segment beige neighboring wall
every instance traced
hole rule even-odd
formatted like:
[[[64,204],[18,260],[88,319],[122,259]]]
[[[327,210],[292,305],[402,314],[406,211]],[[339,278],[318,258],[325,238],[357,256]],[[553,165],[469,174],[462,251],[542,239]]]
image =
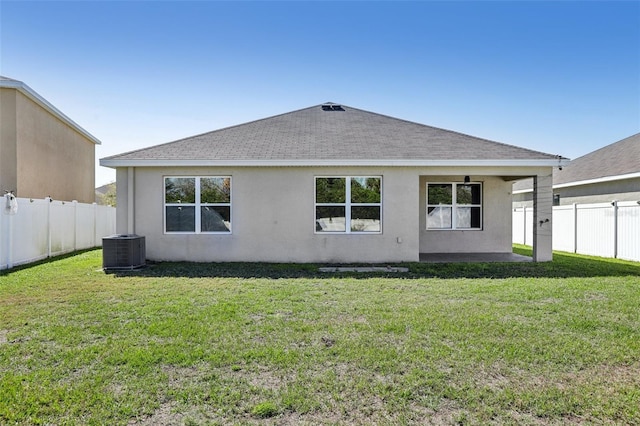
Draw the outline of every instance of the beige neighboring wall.
[[[17,184],[16,127],[16,90],[10,89],[0,88],[0,192],[1,196],[5,191],[16,190]]]
[[[57,200],[75,200],[86,203],[92,203],[95,199],[95,143],[79,133],[20,92],[16,92],[17,173],[17,195],[21,197],[42,198],[49,196]]]
[[[65,201],[75,200],[86,203],[95,202],[95,144],[101,144],[98,140],[21,81],[0,77],[0,190],[14,191],[18,197],[31,198],[42,198],[50,196],[54,199]]]

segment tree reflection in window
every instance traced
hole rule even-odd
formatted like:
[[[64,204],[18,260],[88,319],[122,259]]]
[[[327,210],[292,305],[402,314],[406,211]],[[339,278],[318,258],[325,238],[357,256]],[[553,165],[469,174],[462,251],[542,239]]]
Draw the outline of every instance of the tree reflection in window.
[[[231,233],[231,177],[165,177],[165,232],[170,233]]]
[[[427,229],[482,229],[482,185],[479,183],[429,183],[427,186],[427,216],[426,225]]]
[[[361,177],[316,177],[316,211],[315,228],[316,232],[374,233],[381,233],[381,222],[381,177],[363,176]]]

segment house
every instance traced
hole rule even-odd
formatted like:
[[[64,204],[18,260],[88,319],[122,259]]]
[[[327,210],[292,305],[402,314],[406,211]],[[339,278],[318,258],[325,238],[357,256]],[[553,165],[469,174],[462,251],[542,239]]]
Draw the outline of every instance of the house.
[[[96,188],[95,191],[95,201],[97,204],[115,206],[116,182],[112,182],[107,184],[106,184]]]
[[[53,199],[89,203],[94,202],[95,162],[95,146],[101,142],[69,118],[23,82],[0,76],[0,190],[13,191],[16,196],[27,198],[44,198],[50,195]]]
[[[117,169],[117,233],[145,235],[148,259],[160,261],[177,260],[204,262],[216,261],[369,263],[419,261],[421,256],[437,253],[511,253],[511,181],[528,177],[535,179],[536,223],[534,261],[551,261],[551,202],[552,168],[566,161],[560,157],[332,103],[319,105],[143,149],[101,159],[101,165]]]
[[[619,201],[640,201],[640,133],[638,133],[573,160],[561,169],[554,169],[553,176],[553,189],[554,205],[586,204]],[[513,187],[514,201],[514,207],[532,206],[533,188],[531,178],[514,183]]]

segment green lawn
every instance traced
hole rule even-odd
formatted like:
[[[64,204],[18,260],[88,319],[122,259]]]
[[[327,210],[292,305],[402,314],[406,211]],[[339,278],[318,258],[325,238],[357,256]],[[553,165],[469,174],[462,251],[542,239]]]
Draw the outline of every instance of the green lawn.
[[[106,274],[100,270],[102,252],[97,250],[0,273],[0,424],[428,424],[640,424],[640,264],[557,253],[551,264],[408,265],[410,273],[366,274],[322,274],[312,265],[234,264],[156,264],[135,272]]]

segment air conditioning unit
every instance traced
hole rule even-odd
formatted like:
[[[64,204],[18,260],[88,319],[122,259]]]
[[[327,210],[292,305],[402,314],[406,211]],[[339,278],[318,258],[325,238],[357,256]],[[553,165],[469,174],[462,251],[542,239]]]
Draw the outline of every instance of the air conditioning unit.
[[[145,260],[146,256],[145,249],[145,237],[134,234],[117,234],[102,238],[103,248],[103,269],[107,270],[112,269],[133,269],[141,267],[145,265]]]

